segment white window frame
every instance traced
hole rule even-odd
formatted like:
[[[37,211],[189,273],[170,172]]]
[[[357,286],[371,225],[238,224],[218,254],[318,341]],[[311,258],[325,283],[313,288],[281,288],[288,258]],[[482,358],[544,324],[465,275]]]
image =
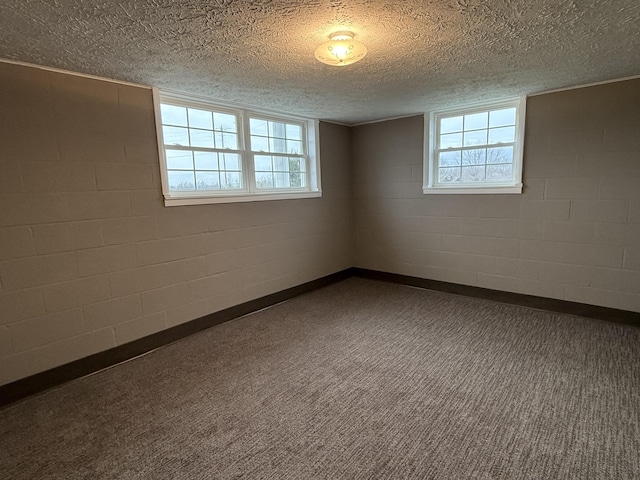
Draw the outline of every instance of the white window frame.
[[[522,194],[522,173],[525,118],[526,110],[526,96],[503,100],[448,109],[439,110],[425,114],[425,126],[423,191],[424,194]],[[438,168],[437,159],[440,118],[477,113],[509,107],[516,107],[516,119],[512,177],[509,182],[502,182],[446,183],[438,183],[438,177],[437,172]]]
[[[153,97],[162,188],[165,206],[173,206],[292,199],[321,197],[319,135],[319,120],[311,119],[261,110],[256,110],[225,104],[202,97],[153,88]],[[161,115],[161,102],[175,105],[203,109],[208,109],[218,112],[233,114],[238,118],[238,149],[229,152],[239,154],[241,161],[243,188],[235,190],[183,191],[178,192],[169,190],[168,175]],[[303,129],[303,144],[306,151],[301,155],[307,161],[306,186],[301,188],[287,188],[257,189],[255,183],[254,154],[272,154],[272,152],[252,152],[250,148],[250,117],[301,125]]]

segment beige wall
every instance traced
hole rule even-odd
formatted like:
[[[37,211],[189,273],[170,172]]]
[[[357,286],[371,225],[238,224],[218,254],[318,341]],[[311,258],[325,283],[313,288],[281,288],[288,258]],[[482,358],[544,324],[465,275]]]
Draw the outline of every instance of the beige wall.
[[[419,116],[356,127],[352,131],[355,220],[355,266],[432,279],[599,305],[640,312],[640,79],[530,97],[527,104],[524,174],[524,193],[520,195],[422,195],[422,162],[423,118]]]
[[[0,385],[155,332],[352,266],[350,226],[350,129],[324,123],[320,124],[323,198],[166,208],[162,204],[151,90],[2,63],[0,65],[0,316]]]
[[[419,116],[350,128],[320,123],[323,198],[313,199],[165,208],[161,199],[151,90],[0,63],[0,353],[0,385],[190,320],[280,290],[353,266],[452,282],[640,311],[640,79],[532,97],[528,100],[524,176],[525,187],[523,195],[422,195],[423,118]]]

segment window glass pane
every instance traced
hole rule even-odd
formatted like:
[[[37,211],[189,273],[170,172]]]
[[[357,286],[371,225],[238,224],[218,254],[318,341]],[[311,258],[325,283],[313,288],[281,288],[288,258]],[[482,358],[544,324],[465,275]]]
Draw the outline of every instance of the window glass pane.
[[[290,183],[292,187],[297,188],[302,187],[306,185],[306,175],[303,168],[304,162],[300,159],[289,159]]]
[[[241,178],[239,173],[233,172],[227,172],[221,175],[221,180],[223,181],[222,186],[223,189],[237,189],[241,188]]]
[[[287,148],[286,141],[286,140],[279,138],[270,138],[269,141],[270,149],[269,151],[276,153],[287,153],[286,146]]]
[[[219,170],[218,161],[218,154],[214,152],[194,152],[195,166],[196,170]]]
[[[306,176],[301,174],[302,173],[291,173],[290,176],[291,187],[294,188],[301,188],[306,186]]]
[[[463,130],[463,116],[458,116],[456,117],[442,118],[440,121],[440,133],[443,134],[445,133],[460,132]]]
[[[512,180],[512,164],[501,164],[497,165],[487,165],[486,176],[487,181],[501,182],[508,181]]]
[[[213,133],[212,131],[193,129],[189,129],[190,138],[191,142],[191,146],[197,147],[210,148],[214,147],[213,137]]]
[[[289,159],[286,157],[274,157],[274,171],[281,172],[287,172],[289,168]]]
[[[224,149],[231,149],[238,150],[237,134],[229,133],[224,133],[217,131],[214,132],[215,142],[215,148]]]
[[[215,148],[223,148],[223,136],[222,132],[216,131],[213,132],[214,138],[214,142]]]
[[[229,170],[240,171],[240,162],[239,155],[235,154],[220,154],[223,158],[224,170]]]
[[[190,127],[195,128],[207,129],[212,130],[213,128],[212,113],[208,111],[189,108],[188,110],[189,124]]]
[[[492,111],[489,114],[489,126],[492,127],[506,126],[511,125],[515,125],[516,115],[516,108],[509,108],[505,109]]]
[[[166,149],[165,152],[166,160],[168,169],[183,170],[192,170],[193,166],[192,151],[187,151]]]
[[[286,124],[279,122],[269,121],[269,136],[272,137],[282,138],[286,138]]]
[[[287,151],[288,153],[297,154],[302,154],[302,142],[300,141],[287,140]]]
[[[488,124],[488,112],[480,112],[480,113],[465,115],[464,118],[464,131],[470,130],[487,128]]]
[[[163,125],[163,129],[164,145],[174,145],[189,146],[189,136],[187,128],[176,127],[166,126]]]
[[[273,174],[269,172],[256,172],[256,187],[260,189],[264,189],[273,188]]]
[[[462,182],[477,182],[485,180],[485,165],[478,165],[476,166],[465,166],[461,167]]]
[[[468,132],[466,130],[464,133],[464,146],[486,145],[487,141],[487,130],[476,130]]]
[[[233,115],[215,112],[214,113],[214,129],[219,131],[237,133],[237,118]]]
[[[506,127],[494,128],[489,130],[489,144],[502,143],[509,143],[515,141],[515,127],[511,126],[512,127]]]
[[[218,172],[202,172],[196,171],[196,188],[199,190],[220,190],[220,181]]]
[[[286,136],[288,139],[295,140],[302,140],[302,127],[298,125],[294,125],[288,124],[286,126]]]
[[[169,189],[172,191],[189,190],[195,190],[194,172],[190,171],[179,171],[167,170],[168,178]]]
[[[259,135],[266,136],[268,135],[267,122],[266,120],[254,119],[256,118],[250,118],[250,133],[253,135]]]
[[[461,178],[460,173],[460,167],[446,167],[444,168],[439,168],[438,171],[439,177],[438,181],[441,183],[448,183],[459,182]]]
[[[275,187],[278,188],[290,188],[290,181],[289,174],[287,173],[277,173],[273,176],[275,176]]]
[[[222,147],[219,148],[227,148],[237,150],[238,148],[237,139],[237,135],[234,133],[223,133],[222,138]]]
[[[261,151],[268,152],[269,150],[268,141],[268,137],[258,136],[251,136],[251,151]]]
[[[161,104],[161,112],[162,124],[164,125],[187,126],[187,109],[184,107],[177,106],[165,104]]]
[[[462,146],[462,133],[455,133],[449,134],[440,135],[440,148],[442,149],[460,147]]]
[[[461,159],[462,151],[447,151],[445,152],[440,152],[439,157],[439,166],[443,167],[446,166],[456,166],[461,164]]]
[[[272,169],[271,157],[270,156],[266,156],[256,155],[254,158],[255,170],[258,171],[271,171]]]
[[[462,151],[462,165],[484,165],[486,162],[486,149],[473,149],[469,150]]]
[[[304,160],[305,159],[297,158],[289,158],[289,171],[292,172],[306,172],[306,164]]]
[[[513,147],[498,147],[494,148],[487,148],[487,164],[512,163],[513,161]]]

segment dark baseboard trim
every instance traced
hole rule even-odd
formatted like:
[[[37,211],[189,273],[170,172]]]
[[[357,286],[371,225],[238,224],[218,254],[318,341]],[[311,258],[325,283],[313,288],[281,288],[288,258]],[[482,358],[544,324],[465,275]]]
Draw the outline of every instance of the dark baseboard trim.
[[[544,310],[559,313],[573,315],[640,327],[640,313],[555,299],[501,291],[385,272],[353,267],[312,281],[222,310],[119,346],[25,378],[0,386],[0,408],[32,395],[39,393],[75,379],[88,375],[118,364],[217,325],[354,276],[455,294]]]
[[[219,311],[110,349],[13,382],[0,387],[0,408],[32,395],[39,393],[75,379],[88,375],[149,352],[206,329],[312,291],[353,276],[353,269],[349,268],[303,284],[253,300]]]
[[[559,313],[601,320],[640,327],[640,313],[568,301],[489,289],[428,279],[354,267],[352,271],[354,276],[434,290],[504,303],[522,306]]]

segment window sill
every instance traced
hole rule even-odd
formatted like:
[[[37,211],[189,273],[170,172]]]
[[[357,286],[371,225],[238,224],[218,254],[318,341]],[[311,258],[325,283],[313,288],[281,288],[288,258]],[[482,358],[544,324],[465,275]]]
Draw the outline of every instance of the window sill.
[[[502,186],[468,186],[446,187],[423,187],[423,193],[426,194],[521,194],[523,185],[519,184]]]
[[[322,196],[322,191],[314,191],[310,192],[301,192],[275,193],[273,192],[265,193],[226,195],[212,196],[189,196],[165,197],[164,202],[165,206],[178,206],[191,205],[247,202],[277,200],[297,199],[310,198],[317,198]]]

